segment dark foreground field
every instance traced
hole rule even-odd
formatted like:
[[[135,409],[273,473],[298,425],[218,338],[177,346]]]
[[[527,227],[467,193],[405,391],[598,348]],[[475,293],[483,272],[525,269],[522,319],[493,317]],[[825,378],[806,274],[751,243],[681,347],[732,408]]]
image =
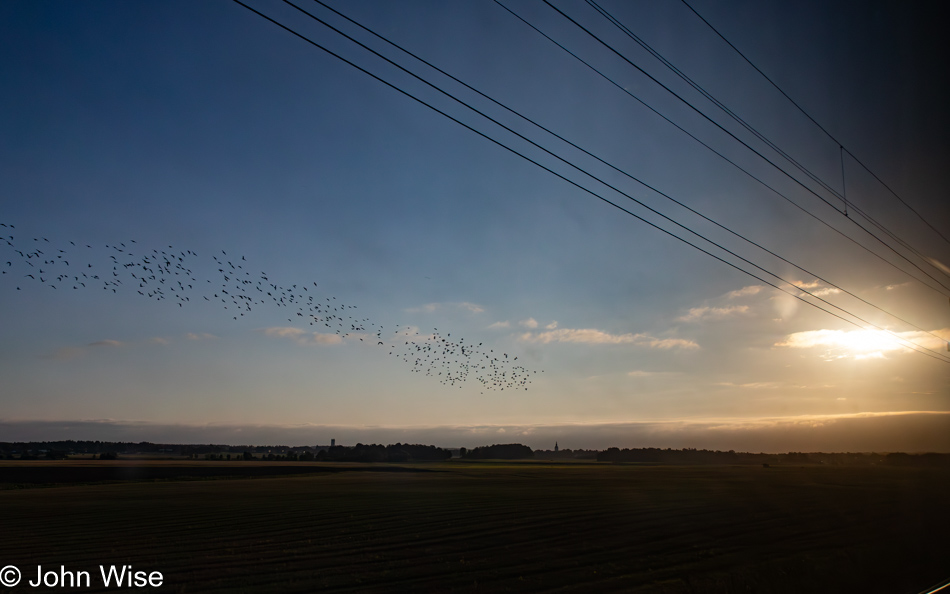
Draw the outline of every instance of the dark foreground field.
[[[236,465],[205,463],[196,466],[219,474],[218,480],[179,480],[163,471],[128,482],[0,489],[0,566],[17,565],[25,578],[13,591],[71,591],[63,588],[28,587],[39,563],[46,570],[90,571],[93,587],[74,591],[100,591],[98,565],[132,565],[134,570],[162,571],[165,583],[158,591],[185,592],[537,592],[877,592],[913,594],[950,575],[950,471],[909,468],[685,467],[476,463],[405,465],[418,472],[348,470],[311,472],[301,476],[234,478]],[[67,463],[40,467],[74,477],[78,467]],[[0,465],[1,476],[31,472]],[[272,463],[248,463],[247,468],[279,468]]]

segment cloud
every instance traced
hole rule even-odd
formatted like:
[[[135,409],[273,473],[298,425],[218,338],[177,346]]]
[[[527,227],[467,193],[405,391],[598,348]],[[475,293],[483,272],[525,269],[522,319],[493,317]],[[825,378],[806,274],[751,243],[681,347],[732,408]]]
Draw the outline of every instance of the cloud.
[[[707,307],[691,308],[687,314],[678,318],[678,321],[689,322],[693,322],[705,320],[717,320],[737,314],[741,314],[745,313],[749,310],[749,306],[741,305],[742,306],[719,307]]]
[[[297,338],[307,333],[305,331],[297,328],[289,327],[270,327],[262,330],[267,336],[287,338]]]
[[[934,258],[929,258],[929,257],[925,259],[927,259],[932,265],[940,270],[946,274],[950,274],[950,267],[949,267],[940,261]]]
[[[765,287],[756,285],[747,286],[737,290],[731,291],[724,296],[729,299],[737,298],[747,296],[756,295]]]
[[[307,332],[298,328],[288,327],[270,327],[262,330],[265,335],[272,337],[284,338],[293,340],[302,346],[319,345],[329,345],[340,344],[344,341],[340,335],[334,334],[327,334],[316,332]]]
[[[559,329],[536,334],[528,333],[521,334],[521,339],[527,342],[533,342],[545,344],[555,342],[565,342],[591,344],[618,344],[635,342],[640,335],[628,334],[614,335],[594,329]]]
[[[43,356],[42,358],[57,360],[70,360],[85,356],[91,349],[98,349],[104,347],[108,347],[117,348],[130,346],[129,344],[118,340],[110,339],[99,340],[79,347],[73,346],[63,347],[58,349],[51,354]],[[158,339],[152,339],[153,342]]]
[[[497,321],[499,322],[495,322],[488,326],[489,329],[498,329],[509,328],[511,324],[507,321]]]
[[[545,326],[546,330],[553,330],[557,328],[558,324],[559,323],[555,320]]]
[[[639,344],[645,344],[650,347],[665,350],[677,348],[690,350],[700,348],[696,342],[685,339],[658,339],[650,337],[644,337],[649,339]]]
[[[654,371],[635,370],[627,372],[626,376],[633,377],[642,378],[663,376],[680,375],[680,372]]]
[[[812,295],[818,297],[823,297],[829,295],[842,293],[841,289],[830,287],[823,287],[821,282],[816,280],[811,282],[795,281],[792,284],[797,288],[805,290]]]
[[[449,302],[445,303],[429,303],[418,307],[404,309],[408,313],[432,313],[439,310],[446,309],[454,309],[463,310],[475,314],[483,313],[486,310],[481,306],[477,304],[469,302]]]
[[[42,357],[57,360],[70,360],[82,356],[84,353],[84,349],[76,347],[65,347],[58,349],[49,356]]]
[[[889,291],[908,286],[911,284],[909,281],[903,283],[888,285],[883,288],[886,288],[884,289]]]
[[[216,336],[208,333],[188,333],[184,336],[189,340],[199,340],[216,339]]]
[[[457,303],[457,307],[467,310],[472,313],[478,314],[484,312],[484,308],[476,304],[467,302]]]
[[[563,328],[534,334],[529,332],[520,335],[521,341],[545,344],[556,342],[578,343],[585,344],[633,344],[665,350],[677,348],[688,349],[700,348],[698,344],[690,340],[673,338],[665,339],[660,339],[644,334],[612,334],[594,329],[569,329]]]
[[[168,339],[163,337],[154,337],[150,339],[150,342],[162,345],[166,345],[172,342]]]
[[[526,328],[533,329],[538,328],[538,322],[533,318],[527,318],[529,319],[519,321],[518,324]]]
[[[783,341],[775,343],[775,346],[802,349],[825,347],[824,358],[831,360],[851,357],[855,359],[882,358],[886,352],[909,352],[913,350],[908,342],[930,349],[941,349],[946,347],[946,337],[950,335],[950,329],[935,330],[931,333],[920,331],[890,333],[882,330],[870,329],[848,330],[836,330],[823,329],[791,333]],[[944,336],[939,338],[933,335]]]
[[[720,382],[714,385],[726,387],[734,387],[746,389],[773,389],[782,387],[782,384],[775,382],[754,382],[739,384],[731,382]],[[804,386],[795,386],[799,388]]]
[[[441,303],[430,303],[419,307],[404,309],[408,313],[431,313],[441,308]]]

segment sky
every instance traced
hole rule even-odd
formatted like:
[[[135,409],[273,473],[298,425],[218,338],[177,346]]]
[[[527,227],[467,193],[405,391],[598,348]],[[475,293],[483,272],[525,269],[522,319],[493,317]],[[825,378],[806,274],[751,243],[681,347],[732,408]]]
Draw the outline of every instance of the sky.
[[[0,236],[0,268],[0,441],[69,439],[287,445],[417,442],[453,447],[518,442],[537,448],[689,447],[759,451],[950,451],[950,208],[945,81],[948,60],[936,7],[889,2],[690,2],[693,7],[828,132],[815,125],[681,2],[598,2],[610,15],[829,187],[824,189],[688,85],[588,4],[576,1],[326,3],[485,95],[451,80],[313,1],[298,5],[499,122],[494,123],[280,1],[256,0],[248,5],[393,85],[389,86],[231,1],[141,3],[9,1],[0,5]],[[566,144],[484,97],[488,96],[587,151]],[[600,71],[595,72],[523,22],[528,22]],[[709,244],[657,212],[716,242]]]

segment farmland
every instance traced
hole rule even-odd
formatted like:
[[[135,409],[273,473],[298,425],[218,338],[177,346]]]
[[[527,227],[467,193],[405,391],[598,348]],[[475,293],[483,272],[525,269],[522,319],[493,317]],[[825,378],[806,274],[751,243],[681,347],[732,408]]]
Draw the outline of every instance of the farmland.
[[[591,463],[454,462],[395,465],[288,464],[133,461],[106,462],[2,463],[0,565],[14,564],[33,577],[37,567],[98,572],[98,565],[130,565],[136,570],[163,572],[163,592],[368,592],[623,591],[661,593],[696,592],[915,592],[950,575],[950,548],[945,537],[950,528],[950,472],[944,469],[818,466],[646,466]],[[89,591],[104,590],[95,578]]]

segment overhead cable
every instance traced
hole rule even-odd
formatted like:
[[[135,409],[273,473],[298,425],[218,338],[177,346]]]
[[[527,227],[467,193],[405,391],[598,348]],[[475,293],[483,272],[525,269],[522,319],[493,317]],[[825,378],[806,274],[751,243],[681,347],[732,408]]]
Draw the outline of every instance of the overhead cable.
[[[843,193],[838,191],[829,185],[782,149],[753,126],[747,122],[714,96],[688,76],[616,18],[608,11],[600,6],[593,0],[585,0],[588,4],[684,81],[768,146],[778,153],[813,180],[842,201],[844,205],[843,216],[848,217],[848,205]],[[852,210],[856,211],[875,227],[935,269],[939,270],[920,251],[888,229],[881,223],[859,207],[852,200]],[[859,224],[859,226],[870,234],[872,233]]]
[[[366,26],[358,22],[320,0],[312,0],[316,3],[389,45],[397,49],[507,111],[607,166],[635,182],[753,246],[836,289],[883,313],[943,342],[943,338],[899,316],[876,305],[805,268],[733,230],[631,174],[627,171],[613,164],[479,90]],[[547,152],[553,154],[486,115],[405,69],[313,15],[301,9],[307,15],[401,69],[490,120]],[[611,186],[605,184],[644,207],[649,208],[633,198]],[[601,179],[587,174],[598,181],[604,183]]]
[[[541,0],[546,4],[618,56],[698,114],[764,160],[774,168],[823,202],[841,214],[844,213],[819,194],[745,142],[710,117],[667,86],[648,73],[624,55],[574,19],[556,7],[547,0]],[[946,289],[950,291],[950,286],[944,284],[879,237],[868,230],[852,218],[848,217],[852,222],[880,243]]]
[[[777,90],[830,139],[837,144],[860,165],[866,171],[871,175],[899,201],[912,212],[935,233],[950,245],[950,239],[934,226],[922,215],[908,203],[873,171],[838,140],[787,93],[757,66],[692,6],[685,0],[681,0],[687,7],[756,71]]]
[[[404,95],[517,156],[535,165],[579,189],[666,234],[735,269],[826,313],[857,327],[862,328],[858,323],[833,312],[805,299],[799,294],[793,293],[735,264],[644,218],[590,189],[570,179],[515,149],[461,121],[442,110],[334,52],[306,36],[262,13],[239,0],[232,0],[236,3],[306,42]],[[927,356],[946,363],[950,363],[950,359],[938,353],[895,335],[902,342],[909,348]],[[832,304],[800,287],[795,287],[800,291],[828,304],[867,324],[873,325],[857,316]],[[311,15],[288,0],[282,0],[287,4],[321,22],[318,18]],[[684,226],[684,228],[708,242],[728,252],[729,251]],[[372,50],[365,48],[411,75],[415,75]],[[764,271],[791,286],[795,285],[773,273]],[[427,82],[428,85],[451,97],[448,93]],[[739,255],[733,255],[747,262],[749,262]],[[557,157],[542,147],[537,147]],[[528,139],[524,139],[533,144],[537,145]],[[459,103],[464,103],[453,97]],[[666,216],[653,210],[661,216]],[[474,108],[468,107],[478,113]],[[750,262],[753,266],[759,267]]]
[[[913,275],[845,233],[798,203],[724,155],[697,137],[616,81],[541,30],[523,17],[498,0],[493,1],[536,32],[544,37],[636,101],[719,157],[743,173],[818,222],[888,265],[946,297],[950,297],[948,293]]]

